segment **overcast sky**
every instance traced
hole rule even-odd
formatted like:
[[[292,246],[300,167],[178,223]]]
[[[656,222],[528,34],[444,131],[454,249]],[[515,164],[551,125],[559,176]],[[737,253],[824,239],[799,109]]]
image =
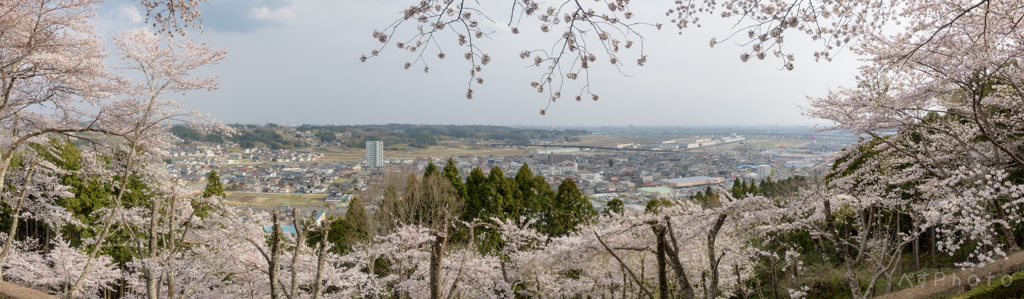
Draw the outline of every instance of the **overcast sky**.
[[[660,31],[645,28],[647,63],[643,68],[628,62],[623,68],[627,78],[604,62],[592,68],[590,82],[600,101],[575,101],[568,97],[553,103],[544,117],[538,111],[547,105],[547,97],[529,86],[542,72],[518,56],[519,51],[550,46],[558,35],[541,33],[535,21],[523,21],[520,35],[512,35],[504,24],[482,24],[494,33],[491,39],[478,43],[494,59],[483,71],[484,85],[473,84],[474,100],[465,99],[468,64],[461,56],[464,50],[451,46],[451,36],[446,36],[448,60],[429,59],[430,73],[424,73],[421,66],[405,70],[402,65],[416,57],[389,45],[380,56],[361,63],[358,58],[381,46],[372,36],[373,29],[382,29],[402,15],[400,11],[419,0],[210,0],[200,6],[206,34],[189,36],[210,41],[216,47],[229,49],[228,59],[219,65],[206,67],[202,72],[221,76],[220,90],[188,93],[183,99],[225,123],[245,123],[376,124],[387,123],[523,125],[653,125],[664,126],[733,125],[811,125],[823,122],[801,116],[799,106],[806,104],[806,96],[822,96],[830,88],[850,85],[860,63],[852,52],[844,52],[832,62],[814,62],[810,54],[816,45],[805,38],[790,37],[786,46],[798,55],[794,71],[779,70],[781,62],[772,58],[743,62],[739,60],[740,48],[730,41],[710,49],[709,39],[730,35],[732,23],[716,18],[702,28],[686,28],[681,35],[669,24]],[[142,8],[133,0],[109,0],[100,7],[97,28],[108,39],[117,32],[145,27]],[[668,24],[663,5],[645,6],[634,2],[633,8],[641,20]],[[638,51],[623,53],[621,59],[636,60]],[[507,22],[507,15],[495,16],[497,22]]]

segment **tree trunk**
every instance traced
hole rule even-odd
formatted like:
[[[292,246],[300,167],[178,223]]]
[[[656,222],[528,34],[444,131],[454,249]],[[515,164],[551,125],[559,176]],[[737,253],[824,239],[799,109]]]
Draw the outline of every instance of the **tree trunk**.
[[[669,259],[671,263],[681,290],[679,295],[683,299],[691,299],[695,298],[694,290],[690,283],[679,258],[679,248],[678,242],[674,234],[674,230],[670,218],[665,218],[668,230],[668,234],[672,242],[671,246],[666,245],[666,249],[668,249]]]
[[[326,261],[326,247],[328,238],[330,222],[321,222],[321,239],[318,248],[317,270],[313,286],[313,299],[320,299],[322,291],[322,277],[323,271]]]
[[[718,214],[718,217],[714,225],[708,233],[707,238],[708,254],[711,272],[710,275],[710,282],[706,294],[706,298],[711,299],[716,298],[720,295],[720,291],[718,287],[719,281],[719,265],[720,259],[716,257],[715,242],[718,233],[727,217],[727,214]]]
[[[305,240],[303,230],[301,229],[297,209],[292,209],[293,224],[296,232],[296,244],[292,258],[291,269],[291,279],[290,298],[297,296],[298,286],[297,265],[300,253],[301,246]]]
[[[168,282],[168,285],[167,298],[174,298],[175,291],[174,280],[169,274],[167,278]]]
[[[835,221],[834,217],[831,213],[831,205],[830,200],[826,199],[823,203],[824,207],[824,211],[827,230],[831,233],[838,250],[842,255],[847,268],[845,274],[853,298],[863,298],[859,283],[859,279],[856,272],[856,268],[848,249],[844,244],[840,242],[841,239],[838,231],[835,225]],[[898,232],[899,220],[899,214],[897,214],[897,230]]]
[[[932,263],[932,267],[937,267],[936,256],[936,252],[937,248],[936,243],[937,243],[936,236],[935,227],[933,226],[929,228],[930,236],[930,252]]]
[[[156,232],[158,219],[158,199],[154,198],[151,199],[150,226],[148,231],[149,235],[148,249],[145,258],[150,259],[150,262],[152,262],[153,255],[156,250],[157,242]],[[143,270],[145,276],[147,292],[147,298],[153,299],[157,299],[159,296],[157,288],[157,278],[151,266],[143,267]],[[172,279],[169,276],[168,279]]]
[[[512,285],[512,283],[509,279],[507,271],[507,267],[505,261],[501,259],[499,259],[499,261],[501,268],[503,280],[510,285]]]
[[[451,299],[455,293],[458,285],[461,278],[462,277],[469,251],[474,248],[475,233],[474,232],[475,224],[471,224],[469,227],[469,242],[467,248],[464,250],[462,258],[459,269],[455,278],[453,281],[448,293],[447,299]],[[507,283],[508,280],[504,261],[501,261],[501,265],[503,278]]]
[[[443,251],[446,241],[446,237],[439,233],[435,235],[435,241],[431,248],[430,273],[430,293],[432,299],[441,299],[441,267],[443,255]]]
[[[171,197],[168,204],[169,208],[167,210],[167,232],[168,236],[166,241],[170,245],[164,245],[173,251],[177,251],[176,240],[174,233],[175,225],[175,213],[177,210],[175,205],[176,201],[176,195]],[[174,298],[175,290],[174,278],[173,274],[168,271],[167,274],[168,287],[167,298],[169,299]],[[180,237],[183,239],[188,230],[187,227],[191,224],[187,221]],[[173,255],[169,255],[170,258],[173,258]]]
[[[791,266],[795,285],[799,285],[801,280],[799,269],[798,264],[799,266],[799,260],[796,258],[794,258]]]
[[[626,299],[627,292],[627,288],[629,285],[629,283],[627,279],[627,274],[624,266],[620,265],[621,271],[623,276],[623,280],[622,299]]]
[[[1020,250],[1016,243],[1015,237],[1010,227],[1006,225],[1000,225],[1004,235],[1005,235],[1007,240],[1008,250],[1007,254],[1011,254],[1015,253]],[[1005,220],[1007,218],[1005,212],[1002,207],[999,203],[997,199],[992,199],[993,203],[993,207],[996,211],[996,216],[998,220]]]
[[[896,213],[896,235],[900,235],[899,234],[901,230],[900,213]],[[897,262],[899,272],[902,272],[903,268],[903,264],[902,260],[901,260]]]
[[[646,294],[648,298],[655,298],[645,286],[645,283],[643,282],[644,260],[642,257],[640,261],[641,263],[641,274],[639,279],[632,270],[628,267],[625,264],[605,242],[602,239],[598,233],[594,230],[594,235],[599,242],[606,250],[619,264],[630,276],[637,284],[641,292],[637,296],[637,298],[642,297],[643,294]],[[624,290],[625,293],[625,287]]]
[[[772,258],[771,262],[772,272],[772,290],[775,299],[779,299],[778,282],[778,276],[777,272],[778,268],[778,264]]]
[[[913,255],[916,271],[920,271],[921,270],[919,254],[920,252],[919,245],[919,241],[920,237],[914,239],[913,244]]]
[[[645,258],[641,257],[640,262],[641,267],[640,274],[640,279],[637,284],[641,286],[645,289],[642,290],[646,290],[645,269]],[[639,292],[636,298],[640,298],[642,294],[645,294],[643,292]],[[651,295],[648,291],[648,297],[652,299],[655,298]]]
[[[669,299],[668,288],[667,274],[666,251],[666,244],[665,239],[666,227],[660,224],[656,224],[651,226],[657,238],[657,242],[656,246],[657,250],[657,262],[659,285],[659,299]]]
[[[279,214],[277,210],[274,210],[272,214],[273,229],[271,239],[271,255],[268,267],[268,272],[271,297],[273,299],[278,299],[277,289],[279,256],[280,250],[280,243],[282,232],[279,220]]]

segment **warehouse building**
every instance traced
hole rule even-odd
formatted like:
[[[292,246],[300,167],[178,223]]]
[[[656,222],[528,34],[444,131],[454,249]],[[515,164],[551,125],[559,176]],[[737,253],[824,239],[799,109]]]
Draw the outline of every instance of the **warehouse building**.
[[[696,176],[694,177],[689,177],[672,179],[662,180],[661,182],[665,187],[674,188],[697,187],[718,184],[724,182],[723,178],[700,176]]]

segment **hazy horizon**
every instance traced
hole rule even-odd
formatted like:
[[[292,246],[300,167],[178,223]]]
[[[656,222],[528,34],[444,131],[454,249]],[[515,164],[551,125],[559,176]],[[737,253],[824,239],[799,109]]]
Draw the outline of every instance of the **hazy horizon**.
[[[806,96],[823,96],[828,89],[850,84],[857,71],[856,54],[846,50],[832,62],[814,62],[810,53],[819,46],[803,36],[795,35],[786,44],[797,55],[793,71],[780,70],[781,61],[770,56],[764,60],[739,61],[740,48],[732,42],[722,42],[712,49],[707,42],[713,37],[723,38],[732,33],[731,24],[712,17],[700,28],[687,28],[681,35],[669,24],[660,31],[644,27],[647,66],[625,63],[621,74],[601,57],[591,69],[590,85],[601,100],[573,101],[578,86],[565,86],[563,98],[547,107],[547,94],[539,94],[530,85],[542,71],[518,56],[520,50],[549,47],[557,35],[534,28],[521,27],[522,34],[512,35],[505,24],[493,23],[480,25],[495,32],[493,40],[477,41],[494,60],[480,72],[486,83],[473,85],[474,100],[466,100],[468,65],[456,47],[446,47],[452,36],[442,36],[442,48],[450,54],[448,59],[428,58],[430,73],[424,73],[422,64],[405,71],[401,65],[415,59],[415,55],[388,45],[380,55],[361,63],[358,57],[382,46],[370,34],[398,18],[407,1],[245,0],[225,0],[200,3],[205,33],[188,35],[229,51],[225,62],[201,69],[202,74],[218,74],[222,82],[220,90],[175,95],[225,123],[300,123],[339,124],[434,123],[504,125],[654,125],[665,126],[764,125],[812,125],[822,123],[802,116],[798,107],[806,103]],[[98,11],[97,31],[108,39],[115,33],[146,27],[137,3],[129,0],[106,1]],[[632,9],[640,19],[668,24],[664,5],[634,4]],[[619,54],[623,60],[633,61],[639,54],[636,47]],[[546,107],[547,116],[538,112]]]
[[[260,126],[271,124],[290,127],[309,126],[376,126],[399,125],[426,126],[494,126],[499,127],[522,128],[550,129],[601,128],[626,129],[632,128],[643,129],[682,129],[699,130],[764,129],[768,130],[777,129],[784,129],[788,130],[797,129],[812,129],[815,125],[787,125],[779,124],[731,125],[727,124],[721,125],[574,125],[570,124],[558,125],[504,124],[465,124],[443,123],[333,123],[283,123],[271,121],[253,123],[239,122],[223,122],[227,125],[255,125]]]

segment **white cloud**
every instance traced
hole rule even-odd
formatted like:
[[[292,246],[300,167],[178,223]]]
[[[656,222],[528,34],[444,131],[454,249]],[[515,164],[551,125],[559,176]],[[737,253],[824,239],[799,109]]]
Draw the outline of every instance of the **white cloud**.
[[[254,7],[250,12],[250,17],[258,21],[268,22],[282,24],[290,23],[295,17],[295,16],[288,7],[284,7],[273,10],[265,6],[263,7]]]
[[[489,22],[492,23],[495,28],[495,31],[507,32],[511,32],[511,26],[510,28],[507,24],[497,21],[493,21]]]
[[[122,5],[115,13],[118,18],[122,19],[127,20],[134,24],[142,21],[142,16],[139,10],[135,6],[127,5]]]

